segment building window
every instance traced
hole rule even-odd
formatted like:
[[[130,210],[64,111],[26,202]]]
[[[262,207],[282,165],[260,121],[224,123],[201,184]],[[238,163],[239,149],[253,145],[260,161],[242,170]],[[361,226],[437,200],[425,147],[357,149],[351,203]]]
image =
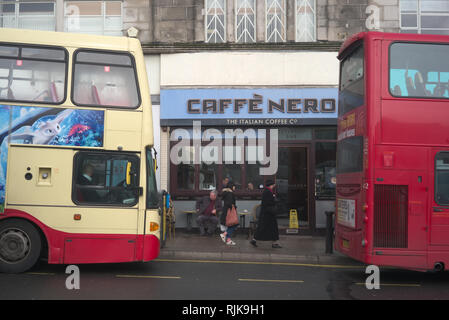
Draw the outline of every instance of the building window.
[[[286,41],[286,9],[285,0],[266,0],[266,42],[282,42]]]
[[[311,42],[316,41],[316,0],[296,0],[296,6],[295,10],[296,14],[296,42]]]
[[[226,0],[206,0],[205,3],[206,12],[205,27],[206,36],[205,38],[207,43],[222,43],[226,42],[225,22],[226,20]]]
[[[236,30],[236,42],[245,43],[252,42],[256,42],[256,0],[235,0],[235,10],[236,18],[235,16]]]
[[[422,0],[400,0],[400,24],[401,32],[406,33],[438,34],[449,35],[449,2],[446,0],[434,0],[430,1]]]
[[[0,7],[0,26],[7,28],[16,28],[40,30],[52,31],[56,31],[55,5],[54,1],[42,2],[31,2],[3,1]]]
[[[82,33],[102,35],[119,36],[123,36],[122,1],[65,1],[65,23],[64,30],[68,32]]]

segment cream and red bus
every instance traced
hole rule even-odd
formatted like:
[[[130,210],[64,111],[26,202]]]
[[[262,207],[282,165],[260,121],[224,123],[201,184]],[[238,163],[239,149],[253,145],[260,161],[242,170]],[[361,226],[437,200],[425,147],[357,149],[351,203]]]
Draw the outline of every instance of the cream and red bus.
[[[140,43],[137,39],[125,37],[112,37],[26,30],[2,29],[0,35],[0,272],[22,272],[31,268],[42,257],[52,264],[110,263],[153,260],[159,255],[161,222],[155,175],[151,103],[144,59]]]

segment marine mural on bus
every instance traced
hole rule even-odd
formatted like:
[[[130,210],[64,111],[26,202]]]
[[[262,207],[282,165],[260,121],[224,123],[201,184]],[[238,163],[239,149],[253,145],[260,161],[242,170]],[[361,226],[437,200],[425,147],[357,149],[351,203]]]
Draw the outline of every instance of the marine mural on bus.
[[[103,147],[104,131],[104,111],[99,110],[69,109],[38,107],[12,106],[0,105],[0,212],[4,211],[7,161],[9,144],[29,144],[63,146],[98,147]]]

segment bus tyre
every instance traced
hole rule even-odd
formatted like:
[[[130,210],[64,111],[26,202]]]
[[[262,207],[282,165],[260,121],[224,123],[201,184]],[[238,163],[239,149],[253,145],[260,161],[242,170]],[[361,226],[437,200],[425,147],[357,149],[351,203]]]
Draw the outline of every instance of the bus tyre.
[[[20,273],[28,270],[34,266],[40,257],[42,241],[38,231],[32,224],[24,220],[12,219],[0,223],[0,272],[9,273]]]

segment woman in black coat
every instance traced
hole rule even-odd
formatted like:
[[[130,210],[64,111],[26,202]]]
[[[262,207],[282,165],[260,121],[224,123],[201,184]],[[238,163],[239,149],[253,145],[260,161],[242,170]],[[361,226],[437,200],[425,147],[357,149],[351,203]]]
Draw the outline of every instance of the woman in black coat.
[[[220,224],[226,226],[226,220],[228,209],[232,209],[232,205],[236,208],[235,194],[234,193],[235,189],[235,185],[233,182],[229,182],[226,187],[222,191],[222,198],[223,202],[222,213],[220,217]],[[237,228],[238,224],[233,226],[227,226],[227,230],[220,235],[221,239],[228,245],[235,245],[235,242],[232,241],[231,237],[236,228]]]
[[[279,241],[279,234],[277,221],[276,217],[275,196],[274,192],[275,184],[272,180],[267,180],[266,187],[263,192],[262,195],[261,211],[256,230],[254,237],[250,242],[253,246],[257,247],[257,243],[256,240],[265,241],[273,241],[272,248],[281,248],[281,246],[278,241]]]

